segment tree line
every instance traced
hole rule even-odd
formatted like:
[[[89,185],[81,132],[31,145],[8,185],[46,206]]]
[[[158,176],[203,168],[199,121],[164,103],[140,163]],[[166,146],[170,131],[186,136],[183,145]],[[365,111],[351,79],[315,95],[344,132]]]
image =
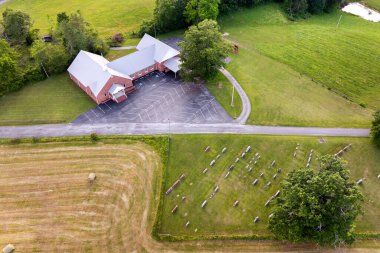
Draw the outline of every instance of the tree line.
[[[56,23],[55,27],[50,29],[50,34],[54,40],[48,43],[43,42],[39,35],[38,29],[33,29],[33,22],[28,14],[18,10],[6,9],[2,14],[3,19],[0,25],[0,77],[0,96],[19,89],[31,81],[37,81],[45,79],[47,75],[52,75],[64,72],[73,58],[75,57],[80,50],[86,50],[94,53],[103,54],[108,51],[108,45],[104,40],[100,39],[97,33],[84,19],[79,11],[69,15],[64,12],[60,13],[56,16]]]
[[[143,33],[158,34],[176,30],[183,29],[207,19],[216,20],[219,15],[224,15],[234,11],[240,8],[258,6],[256,5],[271,1],[269,0],[156,0],[156,4],[153,13],[153,18],[149,20],[144,20],[135,35],[142,37]],[[342,2],[342,0],[274,0],[277,2],[282,4],[285,11],[290,19],[305,18],[313,14],[320,14],[324,12],[329,12],[337,8]]]

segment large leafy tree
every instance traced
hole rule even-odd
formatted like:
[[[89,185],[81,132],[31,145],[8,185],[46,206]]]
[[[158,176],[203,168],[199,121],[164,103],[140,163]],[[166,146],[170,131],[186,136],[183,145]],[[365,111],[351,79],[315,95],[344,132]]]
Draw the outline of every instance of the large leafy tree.
[[[31,19],[29,15],[21,11],[16,11],[11,9],[7,9],[2,13],[3,19],[4,33],[9,40],[13,43],[17,44],[21,44],[25,43],[27,38],[30,34],[30,30],[32,25]]]
[[[284,5],[285,9],[288,14],[290,18],[294,19],[307,16],[307,12],[309,5],[307,0],[284,0]]]
[[[0,39],[0,92],[0,96],[10,91],[17,89],[21,85],[22,81],[22,74],[20,69],[17,64],[18,58],[17,54],[8,44],[5,40]]]
[[[182,48],[181,55],[182,64],[181,67],[181,75],[186,79],[193,80],[197,78],[207,79],[215,75],[220,67],[224,66],[224,58],[228,56],[229,46],[223,39],[216,22],[212,20],[205,20],[197,25],[191,26],[185,34],[183,43],[182,41],[179,46]]]
[[[377,111],[374,115],[374,120],[372,122],[371,134],[373,142],[379,147],[380,147],[380,111]]]
[[[57,74],[62,72],[66,70],[70,57],[65,48],[62,44],[58,43],[44,43],[41,41],[35,41],[33,45],[30,50],[32,56],[38,63],[42,65],[49,75],[52,74]]]
[[[56,34],[58,35],[58,37],[62,36],[64,44],[70,55],[74,56],[81,50],[85,50],[99,54],[108,52],[108,47],[103,40],[100,39],[97,34],[83,18],[79,11],[70,15],[69,18],[62,16],[61,12],[57,18],[58,22]]]
[[[189,1],[186,6],[184,13],[185,18],[188,23],[195,24],[207,19],[216,20],[218,16],[219,12],[219,6],[220,0],[189,0]]]
[[[314,171],[311,169],[299,169],[292,171],[282,185],[281,196],[277,199],[277,203],[272,216],[269,221],[269,228],[278,238],[294,241],[314,241],[322,245],[328,244],[337,245],[343,243],[352,243],[354,239],[353,231],[355,219],[361,211],[361,201],[363,197],[355,183],[350,180],[348,171],[345,167],[345,164],[338,158],[328,155],[319,159],[320,167],[318,171]]]

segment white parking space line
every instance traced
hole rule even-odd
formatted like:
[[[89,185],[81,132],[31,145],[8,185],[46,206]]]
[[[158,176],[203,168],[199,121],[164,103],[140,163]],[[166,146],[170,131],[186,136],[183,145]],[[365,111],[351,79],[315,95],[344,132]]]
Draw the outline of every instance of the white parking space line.
[[[88,113],[84,113],[84,115],[89,121],[93,121],[91,119],[87,114]]]
[[[98,118],[98,116],[94,111],[93,109],[89,110]]]
[[[105,111],[103,109],[102,110],[100,106],[97,107],[103,112],[104,115],[105,113]]]

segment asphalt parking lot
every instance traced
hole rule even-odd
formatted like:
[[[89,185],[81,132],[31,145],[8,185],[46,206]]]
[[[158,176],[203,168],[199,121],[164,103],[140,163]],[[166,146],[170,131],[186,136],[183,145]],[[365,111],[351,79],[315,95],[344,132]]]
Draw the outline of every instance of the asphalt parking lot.
[[[186,83],[181,80],[170,73],[165,74],[157,72],[154,72],[135,81],[136,91],[128,95],[128,99],[118,105],[112,101],[97,106],[77,117],[73,122],[79,124],[88,123],[92,124],[101,123],[119,123],[123,122],[140,123],[163,123],[168,121],[182,123],[228,123],[234,121],[216,100],[206,87],[200,84]]]

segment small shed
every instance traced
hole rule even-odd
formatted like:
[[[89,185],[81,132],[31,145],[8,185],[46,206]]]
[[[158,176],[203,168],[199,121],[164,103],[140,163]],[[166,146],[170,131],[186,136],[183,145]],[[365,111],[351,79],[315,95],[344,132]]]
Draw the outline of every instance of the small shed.
[[[94,182],[96,178],[96,174],[94,173],[90,173],[88,177],[88,179],[90,182]]]
[[[48,35],[44,35],[42,38],[42,39],[45,43],[48,42],[52,42],[53,40],[53,39],[52,35],[46,34]]]
[[[15,251],[15,247],[11,244],[9,244],[3,248],[3,253],[11,253]]]

